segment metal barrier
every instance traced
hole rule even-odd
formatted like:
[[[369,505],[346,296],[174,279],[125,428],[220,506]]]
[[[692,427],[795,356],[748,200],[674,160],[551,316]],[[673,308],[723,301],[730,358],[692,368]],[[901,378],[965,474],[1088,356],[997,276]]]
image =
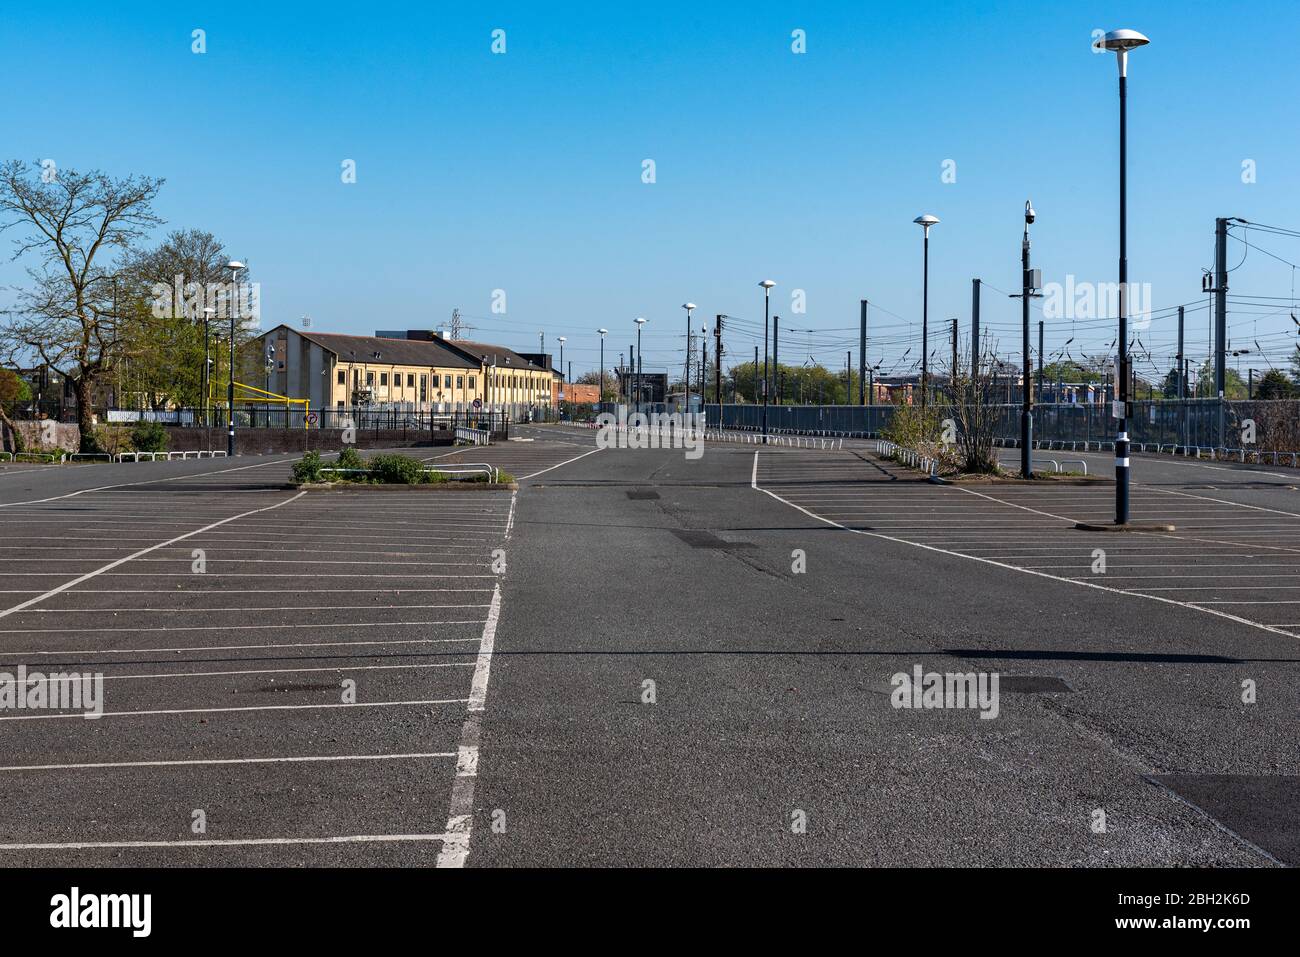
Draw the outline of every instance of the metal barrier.
[[[436,467],[425,467],[421,470],[427,474],[437,474],[449,476],[462,475],[484,475],[490,483],[498,483],[500,473],[497,467],[488,463],[459,463],[455,465],[444,465]],[[319,469],[322,473],[345,474],[359,474],[368,475],[373,470],[366,468],[343,468],[330,466]]]
[[[455,441],[460,442],[465,442],[469,444],[486,446],[491,444],[491,431],[465,426],[457,426],[455,430]]]
[[[703,437],[709,441],[733,442],[744,444],[764,444],[786,447],[828,450],[841,450],[843,446],[843,438],[823,438],[807,436],[776,434],[768,434],[766,444],[761,433],[747,432],[731,432],[716,430],[706,430]]]
[[[50,464],[54,464],[58,461],[55,455],[51,453],[19,452],[20,453],[4,452],[0,452],[0,461],[7,455],[9,461],[13,463],[30,460]]]
[[[921,470],[931,477],[937,476],[938,460],[932,457],[923,455],[913,450],[905,448],[888,440],[883,440],[876,443],[876,454],[884,458],[891,458],[909,467]]]

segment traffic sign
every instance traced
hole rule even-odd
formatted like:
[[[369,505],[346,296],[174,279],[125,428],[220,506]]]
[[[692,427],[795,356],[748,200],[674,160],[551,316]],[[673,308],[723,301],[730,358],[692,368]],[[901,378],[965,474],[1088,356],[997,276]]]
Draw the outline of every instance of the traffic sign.
[[[477,409],[481,408],[482,404],[481,399],[475,398],[472,403],[473,408]]]

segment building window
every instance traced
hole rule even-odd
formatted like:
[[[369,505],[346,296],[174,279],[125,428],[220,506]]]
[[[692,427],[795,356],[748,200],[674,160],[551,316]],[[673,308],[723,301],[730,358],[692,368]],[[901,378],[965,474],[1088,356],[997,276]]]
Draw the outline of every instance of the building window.
[[[388,386],[388,373],[380,373],[380,386]]]
[[[366,383],[367,387],[373,387],[374,383],[375,375],[372,371],[366,371]]]
[[[468,378],[468,385],[471,390],[474,390],[476,387],[476,376],[470,375]]]
[[[421,374],[419,378],[419,401],[423,403],[427,401],[427,380],[428,378],[426,374]]]
[[[413,388],[415,383],[415,378],[414,374],[407,373],[407,388]]]
[[[352,371],[352,380],[354,388],[358,386],[359,382],[359,370],[354,368]]]
[[[448,389],[452,388],[452,376],[447,374],[444,378],[444,387]]]
[[[342,385],[346,385],[346,375],[345,370],[339,369],[337,373],[337,384]]]
[[[459,389],[463,389],[464,385],[464,376],[456,376],[456,387],[459,391]]]

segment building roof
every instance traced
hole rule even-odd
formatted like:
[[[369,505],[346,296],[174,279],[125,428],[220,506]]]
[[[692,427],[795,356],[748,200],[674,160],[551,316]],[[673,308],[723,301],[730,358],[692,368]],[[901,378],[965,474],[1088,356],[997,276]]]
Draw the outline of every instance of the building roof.
[[[445,339],[444,342],[477,357],[483,358],[487,365],[495,364],[499,366],[525,370],[531,369],[544,371],[544,367],[530,360],[523,355],[501,346],[466,340],[457,340]]]
[[[453,368],[477,369],[479,364],[455,349],[449,348],[443,343],[431,340],[413,340],[312,332],[293,330],[306,339],[337,355],[341,361]]]

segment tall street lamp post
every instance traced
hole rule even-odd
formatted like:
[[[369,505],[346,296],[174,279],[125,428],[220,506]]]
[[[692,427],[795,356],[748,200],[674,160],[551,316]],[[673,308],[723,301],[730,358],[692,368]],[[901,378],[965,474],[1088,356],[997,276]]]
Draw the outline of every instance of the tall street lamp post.
[[[642,385],[643,355],[641,343],[641,329],[647,321],[644,317],[638,317],[635,321],[637,328],[637,353],[635,369],[636,393],[634,410],[640,412]]]
[[[932,215],[927,214],[916,217],[913,222],[922,226],[924,235],[923,244],[923,322],[922,326],[921,389],[920,403],[922,408],[926,407],[928,388],[928,244],[929,231],[932,226],[941,222],[938,218]]]
[[[209,425],[209,411],[212,367],[209,342],[210,322],[217,310],[213,307],[205,307],[203,311],[204,343],[204,357],[201,378],[202,397],[201,404],[205,427]]]
[[[229,301],[230,321],[229,368],[227,396],[228,400],[228,434],[227,457],[235,457],[234,391],[234,371],[236,347],[235,343],[236,329],[236,316],[238,309],[238,294],[237,273],[245,265],[241,262],[232,260],[227,264],[232,273],[231,294]]]
[[[686,327],[687,331],[685,355],[684,402],[684,411],[689,414],[690,410],[690,369],[692,336],[691,331],[691,317],[696,304],[688,302],[681,305],[687,315]]]
[[[1127,190],[1126,177],[1127,143],[1126,138],[1127,104],[1127,60],[1129,51],[1149,43],[1149,38],[1135,31],[1122,29],[1107,32],[1102,39],[1102,48],[1116,53],[1119,72],[1119,120],[1120,126],[1119,171],[1119,320],[1117,370],[1117,397],[1113,412],[1118,421],[1115,446],[1116,490],[1116,525],[1126,525],[1129,519],[1130,476],[1129,439],[1127,432],[1127,405],[1129,397],[1127,298],[1126,217]]]
[[[1022,243],[1022,394],[1021,429],[1021,475],[1023,479],[1032,479],[1032,459],[1033,425],[1032,419],[1033,399],[1031,380],[1030,327],[1030,303],[1036,284],[1030,268],[1030,249],[1029,226],[1034,222],[1036,215],[1031,203],[1026,200],[1024,217],[1025,221]]]
[[[776,283],[771,280],[762,280],[759,285],[764,288],[764,322],[762,404],[762,422],[763,444],[768,444],[768,417],[769,383],[768,348],[770,296],[770,290]],[[757,365],[754,373],[757,375]]]
[[[604,387],[605,379],[604,356],[604,343],[608,330],[603,328],[597,330],[600,336],[600,362],[599,391],[597,407],[599,408],[604,400]]]

